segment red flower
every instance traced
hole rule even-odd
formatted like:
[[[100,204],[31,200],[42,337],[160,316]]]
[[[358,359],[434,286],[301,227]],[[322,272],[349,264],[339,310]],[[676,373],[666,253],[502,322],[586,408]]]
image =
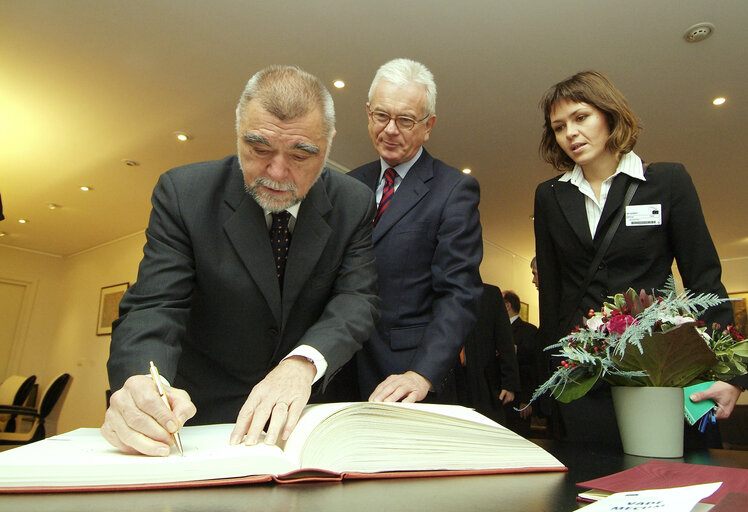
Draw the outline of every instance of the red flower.
[[[728,333],[732,336],[733,339],[737,341],[744,341],[745,339],[738,329],[733,325],[729,324],[726,329]]]
[[[622,334],[626,329],[630,325],[635,324],[635,318],[629,315],[617,315],[612,317],[606,325],[607,330],[611,333]]]

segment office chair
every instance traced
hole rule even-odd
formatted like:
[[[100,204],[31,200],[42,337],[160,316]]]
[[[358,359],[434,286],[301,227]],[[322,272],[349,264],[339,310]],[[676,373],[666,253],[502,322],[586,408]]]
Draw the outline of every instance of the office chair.
[[[14,414],[16,418],[16,432],[0,432],[0,445],[16,445],[25,444],[39,440],[57,433],[57,423],[62,405],[69,389],[72,378],[69,374],[63,373],[54,379],[44,392],[38,409],[30,407],[0,405],[0,414]]]
[[[18,375],[14,375],[6,378],[0,386],[0,405],[21,406],[25,405],[26,401],[34,386],[36,378],[35,374],[28,377]],[[15,427],[14,415],[5,413],[0,413],[0,432],[5,431],[13,431]]]

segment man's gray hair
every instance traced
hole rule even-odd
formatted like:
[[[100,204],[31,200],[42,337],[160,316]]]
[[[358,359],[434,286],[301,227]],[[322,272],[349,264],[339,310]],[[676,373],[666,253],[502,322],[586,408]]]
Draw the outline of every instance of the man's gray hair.
[[[321,111],[323,119],[323,128],[329,144],[335,131],[335,113],[333,100],[329,92],[318,78],[294,66],[273,65],[254,74],[247,83],[238,103],[236,111],[236,128],[238,132],[241,119],[250,101],[256,99],[260,102],[263,108],[281,121],[292,120],[302,117],[317,108]]]
[[[374,90],[380,81],[384,80],[400,86],[406,85],[412,82],[420,84],[426,87],[425,104],[425,111],[422,115],[430,115],[435,114],[436,97],[437,93],[433,75],[426,66],[418,62],[409,59],[399,58],[390,61],[382,65],[378,70],[372,82],[368,95],[368,100],[371,103]]]

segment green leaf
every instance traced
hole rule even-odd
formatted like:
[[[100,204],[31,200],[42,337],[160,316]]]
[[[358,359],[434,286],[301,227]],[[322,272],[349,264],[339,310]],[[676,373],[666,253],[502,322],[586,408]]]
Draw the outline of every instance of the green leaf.
[[[577,372],[580,374],[570,378],[562,389],[557,388],[553,390],[552,395],[559,401],[563,403],[568,403],[585,395],[599,379],[602,368],[598,366],[596,373],[590,374],[586,372]]]
[[[748,358],[748,341],[743,341],[732,346],[729,350],[734,354],[743,358]]]
[[[627,370],[645,370],[649,377],[648,385],[667,387],[684,387],[697,377],[711,368],[718,362],[716,357],[696,330],[695,323],[687,323],[679,326],[665,333],[656,333],[644,336],[641,342],[643,354],[635,347],[628,346],[623,357],[618,361],[620,368]]]

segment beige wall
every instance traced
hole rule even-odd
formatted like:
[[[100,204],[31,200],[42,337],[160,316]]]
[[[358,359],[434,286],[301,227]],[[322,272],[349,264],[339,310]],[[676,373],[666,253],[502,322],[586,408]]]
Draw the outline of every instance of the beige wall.
[[[36,374],[41,393],[49,382],[59,373],[68,372],[74,377],[65,406],[62,410],[58,427],[62,431],[80,427],[98,427],[102,423],[105,409],[105,391],[108,387],[106,368],[110,336],[96,336],[96,326],[100,289],[105,286],[126,282],[134,283],[145,239],[144,234],[140,233],[85,252],[64,258],[0,247],[0,277],[32,282],[36,288],[26,334],[23,341],[22,356],[10,371],[17,374]]]
[[[498,286],[502,291],[511,290],[518,294],[521,301],[527,303],[529,307],[529,322],[538,325],[538,295],[532,280],[532,275],[530,267],[530,260],[523,258],[496,244],[484,240],[484,255],[480,270],[482,278],[485,283]]]

